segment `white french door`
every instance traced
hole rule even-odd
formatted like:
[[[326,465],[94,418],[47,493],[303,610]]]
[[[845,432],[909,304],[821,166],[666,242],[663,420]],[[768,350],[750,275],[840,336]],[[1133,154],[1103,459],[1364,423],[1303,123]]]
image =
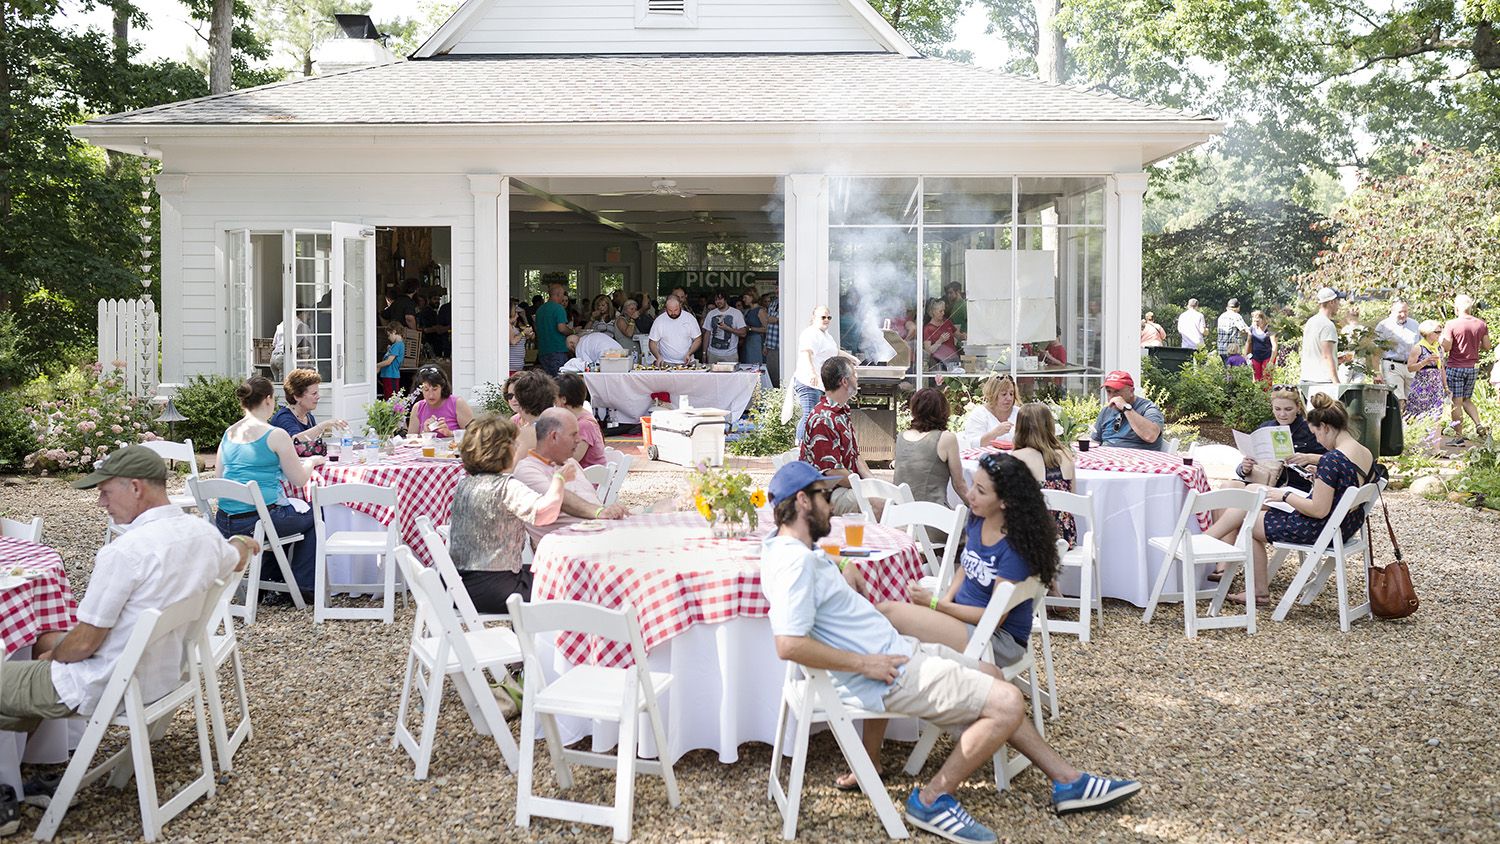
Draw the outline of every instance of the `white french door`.
[[[332,226],[332,318],[334,415],[348,421],[354,430],[362,429],[365,418],[364,407],[376,398],[376,298],[375,231],[373,226],[334,222]]]
[[[255,273],[250,229],[238,229],[227,232],[226,266],[228,279],[228,370],[235,378],[245,378],[254,373],[253,340],[255,336],[254,325],[254,285]]]

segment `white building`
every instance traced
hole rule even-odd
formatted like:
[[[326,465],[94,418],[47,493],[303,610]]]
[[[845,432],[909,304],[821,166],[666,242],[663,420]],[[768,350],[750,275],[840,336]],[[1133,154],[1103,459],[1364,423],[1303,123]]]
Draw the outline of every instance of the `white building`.
[[[1058,339],[1084,388],[1110,369],[1138,370],[1143,166],[1206,141],[1222,127],[1205,118],[921,56],[861,0],[468,0],[411,59],[103,117],[74,128],[78,135],[106,148],[160,159],[164,381],[177,382],[199,372],[242,376],[251,369],[251,343],[300,312],[317,338],[301,350],[331,383],[332,412],[353,418],[374,393],[373,365],[385,344],[374,327],[381,281],[426,271],[452,294],[454,379],[458,388],[505,377],[508,301],[545,273],[564,273],[585,299],[606,285],[654,291],[656,241],[765,241],[785,244],[780,280],[784,335],[795,335],[816,303],[860,310],[854,323],[868,329],[958,282],[969,297],[971,342],[988,345],[992,363],[1005,343]],[[784,371],[791,372],[791,342],[783,343]]]

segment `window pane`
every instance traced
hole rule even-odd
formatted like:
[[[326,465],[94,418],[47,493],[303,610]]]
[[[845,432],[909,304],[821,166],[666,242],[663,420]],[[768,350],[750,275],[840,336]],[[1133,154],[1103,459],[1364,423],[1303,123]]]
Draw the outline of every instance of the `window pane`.
[[[955,224],[970,225],[991,225],[1009,223],[1012,212],[1012,193],[1013,179],[1009,177],[952,179],[946,178],[925,178],[923,182],[924,204],[923,222],[926,226]]]
[[[1019,179],[1020,187],[1018,205],[1021,225],[1103,225],[1103,199],[1104,179],[1100,177],[1029,177]]]
[[[880,224],[913,225],[917,222],[918,202],[918,180],[914,177],[901,178],[834,178],[830,184],[830,225],[869,225]]]
[[[838,293],[837,332],[840,347],[863,359],[889,361],[894,350],[885,341],[883,331],[886,319],[901,327],[916,311],[917,239],[915,230],[891,228],[835,229],[830,231],[830,283]],[[783,315],[783,321],[800,326],[805,323],[806,315]]]

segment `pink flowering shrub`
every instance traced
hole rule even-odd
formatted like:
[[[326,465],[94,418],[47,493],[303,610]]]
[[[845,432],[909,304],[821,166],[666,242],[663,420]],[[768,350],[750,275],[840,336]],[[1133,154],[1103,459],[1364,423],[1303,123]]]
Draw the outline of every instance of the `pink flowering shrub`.
[[[131,395],[117,376],[104,374],[99,364],[91,364],[53,379],[41,378],[26,386],[25,395],[35,449],[24,458],[24,468],[34,472],[79,471],[92,469],[93,464],[118,448],[159,438],[153,430],[156,411],[147,397],[139,398]]]

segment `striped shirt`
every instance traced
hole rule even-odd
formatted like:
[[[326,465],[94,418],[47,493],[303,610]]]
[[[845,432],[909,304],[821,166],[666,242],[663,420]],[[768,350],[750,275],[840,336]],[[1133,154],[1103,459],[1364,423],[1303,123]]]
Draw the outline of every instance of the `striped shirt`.
[[[779,348],[780,325],[779,321],[775,324],[767,325],[763,344],[764,348],[771,349]],[[779,319],[779,299],[771,302],[768,308],[768,315]]]

